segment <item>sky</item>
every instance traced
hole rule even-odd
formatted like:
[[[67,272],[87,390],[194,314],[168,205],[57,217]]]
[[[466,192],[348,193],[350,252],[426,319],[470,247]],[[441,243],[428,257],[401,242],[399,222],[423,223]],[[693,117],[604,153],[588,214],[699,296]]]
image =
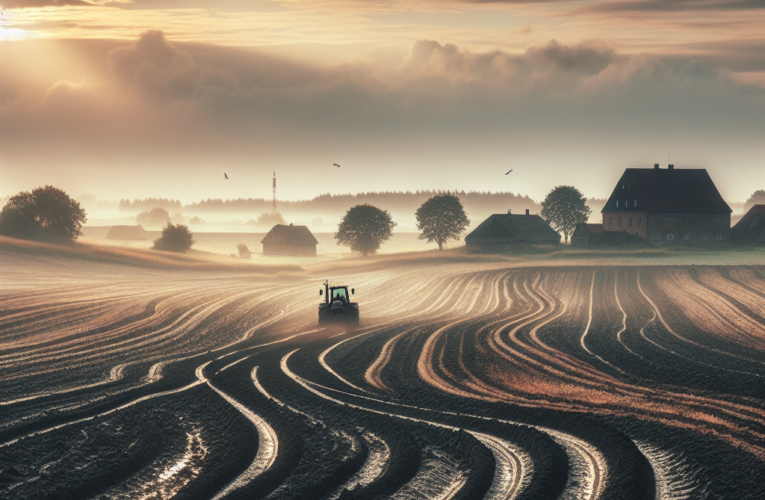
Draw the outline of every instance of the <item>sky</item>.
[[[326,193],[412,190],[513,191],[540,200],[556,185],[574,185],[589,197],[607,197],[625,168],[673,164],[678,168],[707,168],[726,201],[745,201],[765,180],[765,0],[464,1],[290,0],[0,0],[0,197],[52,183],[74,196],[89,193],[103,199],[168,197],[187,203],[206,198],[270,197],[272,171],[278,175],[278,198],[298,200]]]

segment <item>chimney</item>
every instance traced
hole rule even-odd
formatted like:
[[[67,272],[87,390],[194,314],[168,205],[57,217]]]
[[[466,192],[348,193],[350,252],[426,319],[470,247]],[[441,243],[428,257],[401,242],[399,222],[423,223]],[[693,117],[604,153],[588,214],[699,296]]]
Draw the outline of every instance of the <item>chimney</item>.
[[[674,168],[674,164],[668,164],[668,168],[669,170],[673,170]]]
[[[527,214],[525,215],[529,215],[529,209],[526,209],[525,213]]]
[[[657,163],[654,164],[654,169],[657,170],[659,170],[659,164]]]
[[[511,215],[511,209],[508,209],[507,212],[508,215]]]

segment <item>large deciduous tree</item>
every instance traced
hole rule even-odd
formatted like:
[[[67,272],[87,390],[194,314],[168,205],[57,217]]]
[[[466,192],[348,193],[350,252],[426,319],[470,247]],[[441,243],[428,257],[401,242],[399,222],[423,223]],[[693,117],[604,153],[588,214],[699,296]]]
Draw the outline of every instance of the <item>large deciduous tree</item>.
[[[137,223],[147,227],[162,227],[172,220],[169,213],[165,208],[155,207],[148,211],[143,211],[136,215],[136,221]]]
[[[338,245],[349,246],[352,251],[360,253],[365,256],[376,253],[382,243],[391,237],[393,228],[398,224],[392,220],[390,213],[386,211],[367,204],[353,206],[342,218],[335,236]]]
[[[416,211],[417,229],[421,231],[418,239],[427,239],[427,243],[436,242],[440,252],[448,240],[459,241],[459,235],[466,229],[470,222],[458,197],[453,195],[446,194],[432,197],[422,204]]]
[[[758,190],[754,192],[744,204],[744,214],[755,205],[758,204],[765,204],[765,190]]]
[[[157,250],[177,252],[184,252],[189,249],[195,242],[193,235],[186,225],[179,224],[175,225],[170,222],[164,227],[160,238],[154,241],[153,249]]]
[[[585,197],[579,190],[572,186],[557,186],[548,194],[542,204],[541,217],[547,221],[556,231],[563,232],[565,241],[568,242],[568,237],[573,231],[579,223],[586,222],[591,214],[591,209],[587,206]]]
[[[81,229],[83,224],[87,219],[85,211],[78,202],[68,196],[63,190],[50,186],[45,186],[29,192],[22,192],[12,197],[0,212],[0,234],[17,238],[32,239],[75,239],[82,234]]]

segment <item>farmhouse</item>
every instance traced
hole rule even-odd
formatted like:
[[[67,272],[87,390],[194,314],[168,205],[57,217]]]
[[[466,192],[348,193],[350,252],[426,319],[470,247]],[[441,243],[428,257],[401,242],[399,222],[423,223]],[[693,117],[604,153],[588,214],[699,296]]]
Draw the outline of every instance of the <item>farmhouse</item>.
[[[316,256],[316,246],[318,242],[309,229],[305,226],[298,226],[278,224],[272,228],[262,240],[264,255],[299,256]]]
[[[561,236],[554,230],[538,215],[530,215],[528,208],[525,215],[512,215],[508,209],[508,214],[494,214],[481,223],[478,227],[465,237],[466,249],[470,251],[485,252],[499,252],[512,249],[514,247],[533,244],[559,245]]]
[[[732,211],[722,197],[705,169],[675,169],[671,163],[667,169],[660,169],[657,163],[653,169],[627,168],[623,174],[602,210],[604,232],[627,232],[653,242],[698,242],[723,243],[730,241],[730,220]]]
[[[124,240],[142,240],[147,238],[147,234],[143,227],[140,225],[122,225],[112,226],[109,230],[106,236],[107,239]]]
[[[756,243],[765,244],[765,205],[759,204],[752,207],[738,222],[731,230],[731,241],[738,243]]]

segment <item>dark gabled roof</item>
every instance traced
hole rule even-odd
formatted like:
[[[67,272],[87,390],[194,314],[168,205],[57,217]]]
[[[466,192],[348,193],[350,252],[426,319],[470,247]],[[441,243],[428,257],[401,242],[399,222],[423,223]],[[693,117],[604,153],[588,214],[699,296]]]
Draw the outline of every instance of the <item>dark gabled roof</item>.
[[[738,242],[757,242],[759,237],[761,242],[765,242],[765,205],[759,204],[753,206],[731,229],[731,241]]]
[[[595,234],[604,232],[604,227],[602,223],[579,223],[576,227],[574,233],[572,237],[576,235],[577,232],[581,232],[583,236],[584,235]]]
[[[687,169],[627,168],[601,212],[612,212],[626,210],[635,210],[659,213],[732,213],[731,209],[721,196],[710,176],[705,169]],[[624,206],[624,201],[628,202],[627,207]],[[633,203],[637,199],[637,206]]]
[[[317,240],[306,226],[298,226],[278,224],[272,228],[262,240],[261,243],[266,244],[290,244],[303,245],[318,244]]]
[[[538,215],[526,215],[494,214],[481,223],[478,227],[465,237],[466,244],[478,244],[497,243],[501,244],[516,243],[559,243],[561,236],[555,231]]]

